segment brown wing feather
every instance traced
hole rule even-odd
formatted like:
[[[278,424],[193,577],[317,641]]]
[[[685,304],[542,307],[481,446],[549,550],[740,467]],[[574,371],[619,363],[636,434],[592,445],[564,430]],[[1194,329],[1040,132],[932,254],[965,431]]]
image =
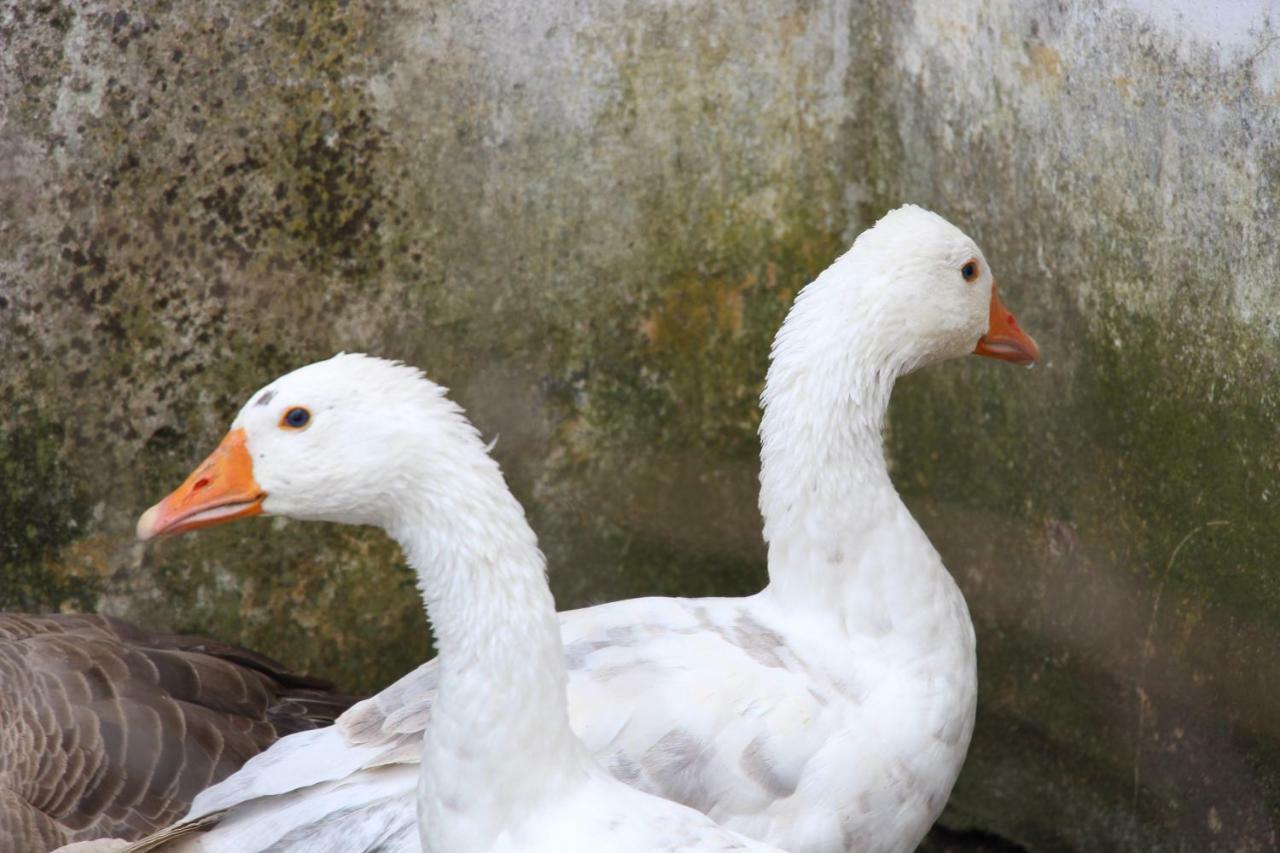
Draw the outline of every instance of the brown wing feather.
[[[151,633],[119,620],[91,614],[30,615],[0,613],[0,832],[0,849],[17,853],[41,853],[64,843],[107,837],[137,839],[182,817],[196,793],[224,778],[282,735],[328,724],[355,700],[332,691],[330,683],[287,671],[280,663],[248,650],[196,636]]]

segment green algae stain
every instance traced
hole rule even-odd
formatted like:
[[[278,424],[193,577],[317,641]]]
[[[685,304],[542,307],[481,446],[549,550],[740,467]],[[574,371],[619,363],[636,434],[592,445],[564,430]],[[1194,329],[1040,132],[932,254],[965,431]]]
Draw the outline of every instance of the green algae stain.
[[[198,630],[268,651],[297,668],[338,681],[346,692],[371,694],[430,657],[431,646],[423,606],[414,586],[415,578],[392,542],[376,531],[320,524],[277,521],[246,521],[151,545],[141,567],[158,598],[139,613],[145,621],[181,630]]]
[[[1116,465],[1098,473],[1130,511],[1149,522],[1133,532],[1135,548],[1152,556],[1152,569],[1167,569],[1169,582],[1204,600],[1227,606],[1239,615],[1280,627],[1280,505],[1280,398],[1276,394],[1280,357],[1257,329],[1222,319],[1194,329],[1177,331],[1156,319],[1111,308],[1089,348],[1097,366],[1083,377],[1079,407],[1090,416],[1081,419],[1092,444],[1106,449]],[[1208,525],[1214,528],[1194,540],[1187,537]],[[1167,562],[1180,547],[1176,564]]]
[[[979,363],[923,373],[902,383],[891,410],[890,451],[904,492],[991,509],[1015,518],[1065,520],[1109,542],[1118,538],[1130,569],[1153,578],[1163,573],[1170,555],[1191,532],[1213,525],[1204,535],[1187,541],[1170,580],[1208,598],[1280,627],[1280,544],[1273,535],[1280,521],[1280,437],[1276,383],[1280,362],[1255,329],[1223,319],[1207,327],[1185,329],[1114,306],[1097,309],[1092,327],[1072,343],[1072,364],[1065,379],[1051,368],[1016,373],[1003,365]],[[1117,538],[1117,523],[1127,524]]]
[[[99,576],[76,574],[70,564],[59,561],[69,545],[86,535],[91,509],[75,471],[62,457],[63,432],[53,423],[26,424],[6,429],[0,435],[0,610],[30,610],[91,609],[102,580]]]
[[[817,235],[794,244],[761,241],[737,257],[727,251],[728,258],[708,271],[685,268],[654,284],[640,306],[607,318],[593,346],[590,394],[583,412],[598,443],[617,443],[653,448],[699,446],[718,449],[733,457],[750,457],[757,453],[758,398],[767,368],[770,343],[795,293],[834,257],[835,239]]]
[[[631,307],[595,318],[589,351],[572,353],[556,399],[562,410],[536,500],[528,503],[551,560],[553,584],[561,607],[640,595],[751,594],[763,586],[765,575],[757,498],[759,398],[767,368],[770,342],[795,293],[836,256],[839,237],[797,227],[791,236],[770,238],[763,233],[738,234],[731,230],[712,235],[711,257],[695,264],[658,252],[656,266],[674,271],[648,285]]]

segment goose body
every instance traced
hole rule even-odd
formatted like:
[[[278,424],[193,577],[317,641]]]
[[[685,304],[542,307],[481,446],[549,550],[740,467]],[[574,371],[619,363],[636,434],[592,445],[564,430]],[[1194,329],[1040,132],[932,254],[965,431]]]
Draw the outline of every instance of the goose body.
[[[721,825],[792,851],[882,853],[911,852],[943,808],[966,753],[974,719],[976,688],[974,634],[963,596],[889,481],[880,435],[894,380],[919,366],[973,352],[1020,363],[1035,361],[1039,352],[1000,303],[985,259],[971,239],[933,213],[909,206],[888,214],[799,295],[775,342],[763,403],[761,504],[769,550],[770,585],[757,595],[738,599],[647,598],[601,605],[560,614],[572,727],[585,746],[616,779],[706,813]],[[421,742],[436,737],[438,692],[449,678],[439,660],[429,662],[346,713],[332,729],[289,737],[196,800],[189,818],[217,824],[199,842],[203,851],[416,851],[414,794]]]
[[[289,673],[278,663],[248,650],[200,637],[151,633],[111,617],[88,614],[33,615],[0,612],[0,838],[0,848],[11,853],[42,853],[68,842],[101,838],[137,839],[185,815],[196,793],[223,779],[282,736],[328,724],[354,700],[331,691],[329,683]]]
[[[474,429],[437,386],[410,367],[360,355],[341,355],[290,373],[262,391],[241,411],[222,447],[175,492],[143,516],[138,527],[141,538],[179,532],[260,512],[383,527],[399,543],[417,574],[437,643],[439,679],[418,775],[418,842],[430,853],[662,853],[666,851],[779,851],[724,829],[698,811],[626,786],[602,770],[573,733],[568,718],[565,657],[543,557],[521,509]],[[235,846],[262,843],[255,828]],[[329,849],[349,849],[344,840],[330,839]],[[235,817],[226,821],[226,833],[236,833]],[[351,802],[340,784],[333,794]]]

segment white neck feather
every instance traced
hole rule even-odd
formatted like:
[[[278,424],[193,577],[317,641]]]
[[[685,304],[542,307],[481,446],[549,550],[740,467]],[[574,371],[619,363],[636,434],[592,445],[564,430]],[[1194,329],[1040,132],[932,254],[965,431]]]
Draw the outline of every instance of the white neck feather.
[[[850,291],[860,287],[857,265],[850,251],[800,293],[776,339],[763,399],[761,492],[760,503],[768,546],[769,593],[789,610],[836,615],[847,632],[879,634],[916,620],[904,618],[941,587],[954,587],[937,554],[900,499],[886,469],[882,433],[894,381],[919,363],[918,356],[903,355],[877,326],[874,311],[849,312]]]
[[[401,545],[417,574],[438,649],[439,685],[425,742],[419,808],[431,836],[427,850],[485,849],[494,833],[563,794],[565,787],[586,776],[589,762],[569,725],[566,694],[567,677],[554,602],[545,578],[545,562],[521,508],[477,436],[468,435],[470,445],[452,461],[457,469],[441,478],[437,462],[436,485],[419,485],[417,500],[403,500],[403,515],[387,528]],[[401,482],[415,482],[408,473]]]

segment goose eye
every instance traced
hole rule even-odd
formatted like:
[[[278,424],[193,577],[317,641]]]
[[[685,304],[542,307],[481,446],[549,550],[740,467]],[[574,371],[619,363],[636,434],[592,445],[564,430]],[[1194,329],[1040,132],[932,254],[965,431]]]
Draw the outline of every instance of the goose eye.
[[[281,419],[280,425],[282,428],[297,429],[301,429],[307,426],[310,420],[311,416],[308,410],[302,407],[293,407],[288,410]]]
[[[961,267],[962,276],[966,282],[973,282],[978,276],[978,265],[976,260],[970,260]]]

